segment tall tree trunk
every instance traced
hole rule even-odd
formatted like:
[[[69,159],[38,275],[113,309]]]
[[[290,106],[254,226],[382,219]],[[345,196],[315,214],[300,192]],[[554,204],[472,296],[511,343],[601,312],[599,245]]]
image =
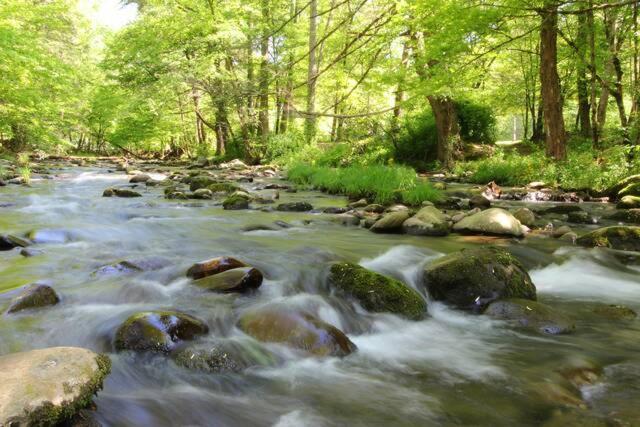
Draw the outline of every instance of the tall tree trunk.
[[[195,116],[195,132],[197,144],[201,147],[205,145],[206,141],[206,135],[203,122],[200,117],[200,94],[195,87],[192,90],[191,94],[194,106]]]
[[[228,139],[229,131],[227,123],[228,123],[225,101],[220,98],[216,103],[215,123],[216,143],[216,156],[224,156],[226,152],[226,144]]]
[[[453,160],[453,151],[455,147],[460,141],[458,118],[453,100],[444,96],[429,96],[427,97],[433,112],[435,120],[437,133],[437,158],[443,168],[448,169],[452,166]]]
[[[542,23],[540,32],[541,46],[540,55],[541,59],[540,70],[540,75],[542,95],[543,116],[545,129],[546,152],[548,156],[558,160],[566,158],[566,134],[564,124],[560,81],[557,69],[557,17],[558,7],[556,2],[547,0],[544,5],[544,10],[541,11]]]
[[[315,103],[316,93],[317,71],[318,71],[316,58],[317,30],[317,0],[310,0],[309,28],[309,35],[308,39],[309,53],[307,79],[307,102],[306,109],[307,115],[305,125],[305,139],[308,144],[315,139],[316,129]]]
[[[14,152],[18,152],[26,148],[28,141],[28,134],[27,129],[23,126],[14,122],[10,126],[12,133],[12,137],[5,146],[10,151]]]
[[[399,132],[399,125],[400,119],[403,113],[402,103],[404,102],[405,91],[404,90],[404,75],[402,74],[396,88],[391,126],[392,140],[395,140]],[[400,65],[403,74],[407,66],[409,57],[409,49],[408,44],[405,40],[403,46]]]
[[[545,135],[543,115],[543,109],[542,94],[537,106],[537,109],[531,111],[532,117],[532,132],[531,141],[536,142],[541,142],[545,140]]]
[[[586,72],[588,37],[588,24],[586,14],[580,13],[578,16],[578,33],[576,43],[578,47],[577,76],[576,86],[578,99],[578,115],[577,113],[578,128],[581,135],[586,138],[590,137],[591,133],[590,112],[590,107],[588,87],[588,82]]]
[[[259,99],[260,104],[259,109],[259,125],[261,141],[264,145],[267,143],[269,132],[269,66],[268,58],[269,50],[269,27],[267,24],[269,21],[269,0],[262,0],[262,16],[264,28],[262,29],[261,46],[261,56],[259,84],[259,88],[260,92]]]
[[[589,29],[589,42],[590,58],[589,60],[591,72],[591,81],[590,97],[592,136],[593,147],[599,147],[599,134],[598,107],[596,103],[597,93],[597,79],[596,74],[597,70],[596,55],[595,32],[593,4],[593,0],[589,0],[589,9],[587,12],[587,22]]]

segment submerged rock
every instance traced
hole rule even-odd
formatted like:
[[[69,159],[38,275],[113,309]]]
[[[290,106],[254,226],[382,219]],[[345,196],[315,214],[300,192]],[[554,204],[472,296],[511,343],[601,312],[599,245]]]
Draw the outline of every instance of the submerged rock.
[[[530,300],[536,300],[536,289],[528,274],[518,259],[503,249],[494,247],[487,248],[470,248],[444,256],[434,261],[425,268],[424,275],[424,284],[431,297],[437,301],[442,301],[461,309],[478,311],[496,299],[513,298],[520,298]]]
[[[239,328],[249,335],[260,341],[267,342],[281,343],[307,352],[317,356],[333,356],[342,357],[354,352],[357,348],[342,331],[307,312],[294,309],[281,304],[271,304],[247,312],[242,315],[238,323]]]
[[[276,208],[276,210],[281,211],[300,212],[304,212],[309,211],[313,209],[312,205],[306,202],[291,202],[279,204]]]
[[[199,262],[191,266],[186,273],[187,277],[194,279],[200,279],[204,277],[217,274],[229,270],[248,266],[247,264],[232,257],[217,257],[211,259]]]
[[[34,283],[25,287],[21,294],[12,300],[6,313],[13,313],[24,310],[43,307],[58,304],[60,300],[58,296],[51,286],[43,283]]]
[[[634,226],[614,226],[597,229],[577,239],[576,243],[581,246],[590,247],[605,247],[613,249],[631,251],[640,251],[640,227]]]
[[[568,214],[574,212],[582,211],[582,209],[579,205],[567,203],[568,204],[561,204],[544,209],[539,213],[546,214]]]
[[[128,181],[131,183],[145,183],[153,178],[150,176],[146,174],[139,174],[134,176]]]
[[[129,189],[115,188],[107,188],[103,193],[103,197],[115,197],[126,198],[143,197],[140,193]]]
[[[449,232],[449,217],[433,206],[425,206],[412,217],[406,220],[402,225],[403,231],[407,234],[413,235],[436,236],[446,236]]]
[[[349,297],[354,299],[366,310],[374,312],[386,312],[396,314],[414,320],[418,320],[424,317],[427,308],[426,303],[420,294],[410,287],[399,281],[368,270],[356,264],[348,263],[338,263],[332,265],[330,269],[329,282],[330,286]]]
[[[473,208],[488,209],[491,205],[491,201],[487,198],[482,195],[475,195],[470,198],[469,203],[469,207],[473,209]]]
[[[124,260],[116,263],[103,266],[96,270],[94,274],[102,275],[125,274],[146,271],[152,271],[159,270],[167,266],[170,261],[164,258],[154,257],[150,257],[148,258],[144,258],[129,260]]]
[[[507,235],[518,237],[523,236],[527,230],[511,213],[503,209],[497,208],[491,208],[469,216],[465,217],[453,226],[453,230],[461,233],[472,234]]]
[[[261,286],[263,279],[262,273],[257,269],[250,267],[242,267],[228,270],[196,280],[194,284],[199,287],[212,291],[227,293],[237,292],[242,293],[254,290]]]
[[[578,211],[574,212],[570,212],[568,215],[568,221],[572,223],[583,224],[593,224],[597,223],[597,220],[591,216],[588,212],[582,211]]]
[[[492,302],[486,309],[484,313],[494,318],[504,320],[511,321],[520,327],[536,331],[541,333],[554,335],[571,333],[575,330],[575,326],[573,322],[547,305],[534,301],[514,298],[512,299],[500,300]]]
[[[200,335],[206,334],[209,330],[207,325],[202,321],[185,313],[170,311],[149,311],[135,314],[129,317],[117,330],[114,343],[116,350],[152,351],[157,352],[171,352],[180,341],[191,340]]]
[[[276,361],[275,357],[260,346],[252,342],[240,342],[228,339],[224,340],[220,339],[212,343],[207,343],[191,345],[184,349],[176,351],[172,357],[176,364],[185,368],[212,373],[239,372],[254,366],[269,366],[274,365]]]
[[[637,313],[630,308],[622,305],[610,304],[612,305],[599,305],[593,309],[593,313],[601,317],[605,318],[609,320],[632,320],[637,317]]]
[[[109,358],[95,353],[87,349],[71,347],[54,347],[0,356],[0,426],[34,426],[55,425],[68,419],[81,410],[91,404],[93,397],[102,387],[103,381],[110,371],[111,365]]]
[[[640,224],[640,209],[636,208],[634,209],[628,209],[618,210],[612,214],[607,217],[608,219],[613,220],[629,223],[636,224]]]
[[[398,211],[394,212],[390,212],[385,214],[379,219],[369,228],[372,232],[379,233],[396,233],[402,231],[402,227],[405,221],[409,219],[411,215],[408,211]]]

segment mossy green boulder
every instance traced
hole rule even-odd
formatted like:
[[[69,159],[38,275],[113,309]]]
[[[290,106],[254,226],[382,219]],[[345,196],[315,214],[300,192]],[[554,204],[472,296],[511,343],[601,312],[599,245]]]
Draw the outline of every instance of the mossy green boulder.
[[[636,174],[625,178],[621,180],[614,185],[607,189],[605,193],[612,199],[617,200],[626,195],[631,195],[640,196],[637,185],[640,184],[640,174]],[[636,190],[635,195],[632,189],[635,188]]]
[[[206,188],[218,182],[216,179],[210,176],[197,176],[190,178],[189,183],[190,187],[190,191],[194,192],[195,191],[202,188]]]
[[[575,324],[568,318],[547,305],[534,301],[514,298],[509,299],[494,301],[487,307],[484,313],[494,318],[508,321],[519,327],[545,334],[554,335],[572,333],[575,329]]]
[[[453,226],[453,230],[460,233],[465,234],[498,235],[506,235],[518,237],[522,237],[526,233],[526,228],[509,212],[503,209],[497,208],[490,208],[463,218]]]
[[[208,332],[208,327],[203,321],[184,313],[169,311],[149,311],[135,314],[129,317],[118,329],[115,335],[115,347],[117,351],[126,350],[161,352],[167,353],[173,350],[179,342],[193,339]]]
[[[607,219],[623,222],[635,224],[640,224],[640,208],[633,209],[623,209],[617,210],[612,214],[607,217]]]
[[[419,293],[402,282],[368,270],[356,264],[343,262],[334,264],[330,267],[329,284],[332,288],[355,300],[368,311],[393,313],[414,320],[423,319],[427,306],[425,301]]]
[[[479,312],[494,300],[508,298],[520,298],[530,300],[536,300],[536,289],[527,272],[519,260],[502,248],[492,247],[484,248],[470,248],[446,255],[433,261],[425,268],[423,277],[424,285],[432,298],[436,301],[441,301],[461,309]]]
[[[342,331],[305,311],[296,309],[282,304],[273,303],[245,312],[239,320],[238,326],[242,331],[256,339],[263,342],[281,343],[316,356],[330,356],[345,357],[358,349]]]
[[[379,219],[370,227],[370,231],[377,233],[397,233],[402,231],[403,224],[408,220],[411,216],[407,210],[403,211],[389,212],[385,214]]]
[[[628,195],[623,197],[622,197],[616,206],[619,209],[635,209],[640,208],[640,197],[638,196],[634,196]]]
[[[35,283],[25,287],[23,291],[17,297],[12,300],[6,313],[14,313],[25,310],[39,308],[58,304],[60,300],[58,296],[51,286],[41,283]]]
[[[249,198],[245,196],[240,194],[234,193],[223,201],[223,208],[226,210],[240,210],[249,208]]]
[[[578,238],[576,242],[578,245],[586,247],[605,247],[618,250],[633,251],[640,251],[640,227],[636,226],[612,226],[598,229]]]
[[[0,426],[53,426],[69,420],[82,409],[90,405],[94,396],[102,387],[104,378],[109,374],[111,367],[110,358],[95,353],[87,349],[71,347],[54,347],[0,356]]]
[[[224,183],[213,183],[206,187],[212,192],[215,193],[232,193],[236,191],[241,190],[242,189],[234,184],[226,182],[222,182]]]

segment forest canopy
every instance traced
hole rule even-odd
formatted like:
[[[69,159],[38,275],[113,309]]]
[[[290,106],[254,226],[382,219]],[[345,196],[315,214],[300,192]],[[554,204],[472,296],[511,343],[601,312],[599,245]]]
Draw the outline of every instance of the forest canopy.
[[[40,1],[4,0],[0,6],[0,144],[12,152],[40,149],[49,152],[129,153],[141,156],[242,158],[250,162],[308,160],[320,156],[341,158],[336,162],[407,163],[422,169],[453,168],[456,162],[474,157],[468,153],[492,153],[495,141],[524,141],[530,149],[563,162],[569,153],[588,150],[595,162],[610,147],[630,162],[639,139],[638,108],[640,102],[638,28],[638,2],[625,0],[498,0],[494,1],[268,0],[231,1],[197,0],[147,0],[124,2],[137,5],[137,19],[117,32],[93,26],[75,0]]]

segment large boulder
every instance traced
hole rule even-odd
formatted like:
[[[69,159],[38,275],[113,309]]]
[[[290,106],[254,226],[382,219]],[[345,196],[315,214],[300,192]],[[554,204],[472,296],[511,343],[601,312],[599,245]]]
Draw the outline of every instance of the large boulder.
[[[342,357],[354,352],[357,348],[342,331],[307,312],[288,307],[283,304],[270,304],[244,313],[239,320],[238,325],[241,330],[259,341],[281,343],[317,356],[335,356]]]
[[[337,263],[332,265],[330,269],[329,282],[330,286],[349,297],[354,299],[366,310],[374,312],[386,312],[396,314],[414,320],[418,320],[424,317],[426,310],[426,303],[420,294],[413,289],[399,281],[368,270],[356,264],[348,263]]]
[[[206,188],[212,185],[217,183],[217,180],[210,176],[197,176],[190,178],[190,191],[194,192],[195,191],[202,188]]]
[[[637,184],[640,184],[640,174],[627,177],[621,180],[606,190],[606,194],[611,198],[615,200],[619,199],[626,195],[631,195],[640,196],[640,189]],[[635,195],[633,190],[631,189],[635,189]]]
[[[263,275],[258,269],[250,267],[242,267],[224,271],[220,273],[202,278],[195,281],[194,284],[206,290],[225,293],[245,293],[256,289],[261,286],[263,279]]]
[[[536,289],[528,274],[518,259],[504,249],[493,247],[485,248],[470,248],[444,256],[435,260],[425,268],[423,278],[425,287],[434,300],[441,301],[461,309],[479,311],[494,300],[509,298],[518,298],[530,300],[536,300]]]
[[[520,237],[524,235],[527,230],[511,213],[503,209],[497,208],[491,208],[464,218],[453,226],[453,230],[465,234],[509,235],[510,236]]]
[[[241,210],[249,208],[249,198],[244,196],[240,194],[235,193],[223,200],[223,209],[228,210]]]
[[[211,259],[196,263],[189,268],[186,273],[187,277],[195,279],[200,279],[204,277],[220,273],[232,269],[249,266],[243,262],[232,257],[217,257]]]
[[[487,307],[484,313],[494,318],[508,321],[512,323],[516,326],[532,330],[540,333],[553,335],[570,333],[575,330],[575,326],[573,322],[565,316],[547,305],[534,301],[515,298],[495,301]]]
[[[153,178],[147,174],[136,174],[138,175],[134,175],[129,181],[131,183],[145,183]]]
[[[616,206],[619,209],[635,209],[640,208],[640,197],[638,196],[634,196],[628,195],[623,197],[622,197]]]
[[[0,356],[0,426],[45,426],[56,425],[69,419],[79,411],[91,404],[93,397],[102,387],[103,381],[110,371],[111,364],[109,358],[95,353],[87,349],[70,347],[54,347]]]
[[[577,239],[576,243],[581,246],[590,247],[605,247],[618,250],[635,251],[640,251],[640,227],[636,226],[612,226],[595,230]]]
[[[8,309],[7,308],[7,313],[13,313],[25,310],[54,305],[58,304],[60,300],[58,296],[51,286],[43,283],[35,283],[25,287],[23,291],[18,296],[12,300]]]
[[[370,228],[370,230],[376,233],[393,233],[400,232],[405,221],[410,218],[411,214],[407,211],[397,211],[395,212],[390,212],[385,214],[373,224]]]
[[[131,316],[120,326],[116,332],[114,344],[117,351],[125,350],[165,352],[171,352],[180,341],[190,340],[208,332],[208,327],[203,321],[184,313],[169,311],[149,311],[135,314]]]
[[[513,213],[513,216],[522,224],[528,227],[532,227],[536,221],[536,217],[534,213],[529,209],[525,207],[520,208]]]
[[[412,217],[404,221],[402,225],[402,229],[406,234],[432,236],[446,236],[449,232],[449,217],[433,206],[425,206]]]

